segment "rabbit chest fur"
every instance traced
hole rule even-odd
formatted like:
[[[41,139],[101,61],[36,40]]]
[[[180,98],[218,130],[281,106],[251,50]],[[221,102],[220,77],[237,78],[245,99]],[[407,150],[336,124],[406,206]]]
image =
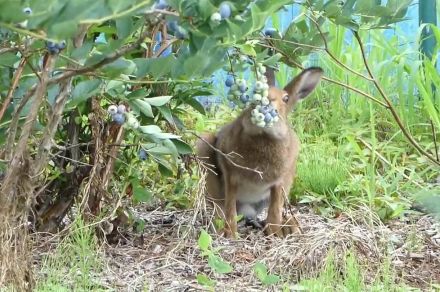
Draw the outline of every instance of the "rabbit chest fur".
[[[241,202],[250,203],[256,203],[268,198],[270,194],[270,188],[276,184],[286,185],[288,178],[293,177],[296,160],[299,150],[299,142],[294,132],[288,127],[281,129],[274,128],[269,130],[264,130],[248,123],[250,112],[246,110],[239,118],[232,123],[222,128],[217,135],[218,136],[216,147],[224,153],[231,153],[230,158],[235,164],[249,169],[240,168],[235,166],[222,155],[217,154],[218,167],[221,173],[228,173],[230,180],[237,182],[237,200]],[[260,171],[261,175],[258,173],[252,170]]]

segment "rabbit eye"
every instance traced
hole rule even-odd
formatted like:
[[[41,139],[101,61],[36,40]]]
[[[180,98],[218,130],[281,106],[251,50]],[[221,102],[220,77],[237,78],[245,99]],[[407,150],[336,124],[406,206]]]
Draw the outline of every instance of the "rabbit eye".
[[[283,102],[287,103],[289,99],[289,96],[288,95],[284,95],[282,98]]]

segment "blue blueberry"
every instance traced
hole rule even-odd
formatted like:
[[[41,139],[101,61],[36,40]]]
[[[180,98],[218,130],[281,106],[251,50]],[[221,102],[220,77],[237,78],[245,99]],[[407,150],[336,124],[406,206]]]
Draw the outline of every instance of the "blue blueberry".
[[[242,93],[246,92],[247,88],[246,84],[241,84],[239,85],[239,89]]]
[[[219,8],[219,11],[222,19],[226,19],[230,17],[231,15],[231,9],[230,5],[226,2],[222,2]]]
[[[112,120],[117,124],[119,125],[123,125],[125,122],[125,115],[121,113],[117,113],[112,116]]]
[[[123,104],[121,104],[117,106],[117,113],[118,113],[122,114],[126,112],[126,106]]]
[[[228,75],[226,80],[225,83],[226,86],[229,87],[233,86],[235,82],[234,79],[235,78],[231,75]]]
[[[263,106],[260,108],[260,112],[264,114],[266,114],[270,112],[269,108],[267,106]]]
[[[240,101],[244,103],[247,103],[249,100],[249,96],[245,95],[241,95],[240,97]]]
[[[271,122],[273,118],[271,114],[270,113],[266,113],[264,117],[264,121],[267,123],[270,123]]]
[[[50,54],[58,54],[60,50],[57,48],[49,48],[48,50]]]
[[[166,0],[157,0],[156,3],[155,8],[158,9],[162,10],[168,8],[168,4]]]
[[[273,37],[277,35],[278,32],[277,31],[275,28],[267,28],[264,32],[265,36],[269,37]]]
[[[163,52],[161,55],[161,56],[166,57],[170,55],[171,53],[172,55],[172,50],[171,46],[168,46]]]
[[[138,155],[140,160],[144,161],[148,158],[148,154],[142,147],[139,151]]]
[[[66,46],[66,41],[62,40],[64,41],[59,42],[61,43],[56,44],[56,45],[59,50],[63,50]]]
[[[270,114],[274,117],[278,115],[278,111],[276,109],[272,109]]]
[[[177,31],[179,26],[178,23],[178,21],[176,20],[170,20],[172,21],[168,21],[167,25],[168,25],[169,30],[173,32]]]

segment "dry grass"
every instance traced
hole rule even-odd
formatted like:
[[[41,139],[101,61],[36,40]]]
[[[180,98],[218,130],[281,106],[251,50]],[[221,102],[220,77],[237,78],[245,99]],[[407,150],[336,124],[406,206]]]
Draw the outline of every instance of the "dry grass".
[[[302,279],[316,276],[322,268],[330,252],[334,255],[336,268],[344,270],[344,262],[347,252],[354,251],[359,263],[367,275],[366,282],[371,283],[376,279],[380,264],[389,249],[393,265],[399,273],[397,279],[418,287],[428,287],[431,282],[440,282],[440,276],[435,274],[440,268],[440,245],[423,243],[418,255],[406,253],[409,246],[390,249],[395,242],[395,236],[411,236],[400,226],[398,230],[383,225],[369,224],[354,219],[364,219],[365,211],[335,219],[326,219],[308,212],[304,208],[296,215],[304,229],[304,234],[291,236],[285,239],[266,238],[259,232],[241,227],[242,238],[238,240],[230,240],[213,235],[215,248],[220,248],[220,256],[233,265],[233,272],[225,275],[214,274],[201,256],[197,245],[198,231],[207,227],[205,213],[193,210],[183,211],[170,211],[158,210],[139,214],[149,223],[142,237],[131,233],[120,244],[103,248],[99,256],[105,259],[104,269],[95,275],[96,285],[105,290],[116,291],[178,291],[202,290],[205,288],[197,283],[196,276],[200,273],[207,274],[217,282],[216,291],[261,291],[263,287],[252,271],[256,262],[263,262],[272,273],[280,275],[283,283],[296,283]],[[433,221],[426,216],[419,219],[418,224],[407,228],[415,228],[422,239],[429,235],[421,230]],[[156,224],[166,217],[167,224]]]
[[[111,245],[105,244],[96,251],[96,256],[104,262],[103,267],[92,272],[93,286],[105,291],[198,291],[207,289],[197,283],[196,276],[202,273],[207,275],[216,282],[216,291],[264,291],[280,290],[282,284],[293,285],[304,279],[316,276],[323,268],[331,253],[337,271],[343,272],[346,265],[345,261],[347,253],[353,253],[362,270],[366,283],[371,284],[381,277],[381,265],[386,260],[391,261],[395,281],[426,289],[432,283],[440,283],[440,228],[430,216],[413,216],[408,222],[396,220],[385,227],[367,207],[360,207],[357,211],[330,219],[315,214],[306,206],[293,210],[303,229],[303,234],[292,235],[285,239],[263,237],[262,233],[240,225],[241,240],[229,240],[211,233],[214,249],[218,248],[220,256],[234,267],[231,273],[222,275],[214,273],[202,256],[197,241],[201,229],[211,230],[213,214],[201,194],[202,184],[194,201],[196,205],[192,210],[179,211],[165,210],[159,207],[153,210],[144,206],[139,206],[131,211],[137,216],[145,220],[146,226],[142,235],[126,230],[121,232],[121,238],[118,244]],[[270,272],[281,276],[280,286],[264,288],[252,270],[257,262],[264,263]],[[40,266],[43,255],[50,255],[58,244],[60,237],[46,238],[35,251],[36,267]],[[46,277],[40,273],[39,277]]]

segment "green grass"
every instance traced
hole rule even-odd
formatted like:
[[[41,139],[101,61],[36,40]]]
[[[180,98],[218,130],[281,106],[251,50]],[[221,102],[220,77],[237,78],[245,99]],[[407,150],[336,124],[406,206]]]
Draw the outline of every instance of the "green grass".
[[[101,256],[93,228],[85,225],[81,218],[78,218],[71,226],[68,234],[59,244],[54,252],[47,255],[44,259],[35,291],[47,292],[52,291],[101,291],[94,280],[94,276],[102,267],[102,259],[98,258]]]
[[[348,291],[352,292],[371,291],[385,292],[392,291],[418,291],[402,284],[395,284],[396,281],[394,273],[388,260],[384,260],[381,264],[372,283],[368,283],[366,279],[365,267],[361,266],[353,253],[348,253],[337,265],[333,253],[329,253],[322,271],[315,277],[303,280],[298,283],[297,288],[312,292],[329,291]]]

